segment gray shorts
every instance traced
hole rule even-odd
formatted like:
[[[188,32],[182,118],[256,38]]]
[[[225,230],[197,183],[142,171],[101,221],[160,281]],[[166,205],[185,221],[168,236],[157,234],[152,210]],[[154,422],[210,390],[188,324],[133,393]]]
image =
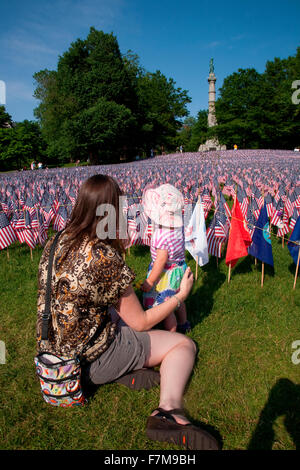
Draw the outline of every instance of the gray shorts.
[[[89,377],[92,382],[97,385],[108,383],[113,381],[128,372],[142,368],[150,354],[150,335],[146,332],[137,332],[127,326],[122,326],[118,332],[116,338],[105,352],[101,356],[91,363],[89,370]]]

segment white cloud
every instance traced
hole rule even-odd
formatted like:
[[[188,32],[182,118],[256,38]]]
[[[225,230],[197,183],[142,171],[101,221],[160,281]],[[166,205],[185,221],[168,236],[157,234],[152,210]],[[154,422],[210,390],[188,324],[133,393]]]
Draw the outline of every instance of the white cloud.
[[[222,46],[223,43],[220,41],[211,41],[213,42],[206,43],[203,47],[203,48],[208,49],[212,49],[217,47]]]
[[[57,57],[58,53],[58,50],[48,45],[43,41],[40,38],[29,35],[24,31],[16,30],[14,33],[8,34],[0,41],[0,46],[2,53],[2,57],[6,59],[6,61],[24,66],[25,65],[34,66],[39,63]]]
[[[55,0],[51,2],[42,2],[33,11],[29,11],[27,15],[23,18],[21,24],[17,24],[10,30],[0,36],[0,49],[5,59],[17,64],[42,67],[47,67],[50,62],[51,66],[57,62],[58,55],[67,49],[71,42],[75,40],[83,34],[83,39],[92,25],[99,29],[108,29],[113,27],[115,20],[121,15],[124,0]]]
[[[6,93],[7,103],[8,103],[13,100],[31,101],[35,101],[35,98],[33,96],[33,91],[34,93],[33,87],[31,87],[27,84],[25,82],[19,81],[10,81],[10,80],[6,82]]]
[[[35,54],[46,54],[50,55],[57,54],[57,50],[54,49],[41,42],[36,42],[33,40],[28,40],[24,39],[20,38],[12,38],[8,41],[6,41],[6,47],[12,50],[17,51],[22,54],[26,53]]]
[[[40,4],[40,6],[36,11],[29,15],[27,20],[34,30],[40,34],[50,38],[54,36],[64,37],[65,34],[76,34],[76,30],[89,27],[93,25],[98,28],[108,28],[112,26],[121,13],[122,8],[125,0],[55,0],[54,1]]]

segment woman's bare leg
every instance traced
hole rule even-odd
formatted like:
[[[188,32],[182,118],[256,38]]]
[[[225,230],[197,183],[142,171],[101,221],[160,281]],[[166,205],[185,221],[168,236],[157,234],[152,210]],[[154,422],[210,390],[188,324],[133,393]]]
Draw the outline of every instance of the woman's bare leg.
[[[176,332],[177,326],[177,322],[176,317],[174,312],[172,312],[163,322],[164,327],[167,331]]]
[[[182,325],[186,323],[187,319],[187,313],[185,303],[183,302],[177,310],[176,313],[177,321],[179,325]]]
[[[160,400],[159,407],[168,410],[182,408],[183,402],[183,395],[188,381],[194,365],[196,350],[196,345],[191,339],[181,334],[158,330],[149,331],[151,343],[151,350],[150,355],[145,364],[145,367],[153,367],[160,364]],[[188,422],[187,419],[178,415],[173,416],[179,423],[184,424]]]

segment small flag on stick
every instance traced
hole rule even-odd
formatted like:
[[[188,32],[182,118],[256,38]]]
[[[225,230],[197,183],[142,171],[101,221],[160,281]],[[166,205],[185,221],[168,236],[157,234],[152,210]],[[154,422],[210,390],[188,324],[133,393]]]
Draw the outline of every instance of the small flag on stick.
[[[200,195],[196,204],[190,220],[188,225],[185,231],[185,247],[193,257],[196,262],[196,278],[197,280],[198,269],[198,265],[203,266],[209,262],[205,220],[204,212]]]
[[[231,269],[237,263],[238,259],[244,256],[248,255],[247,247],[251,244],[251,237],[241,210],[237,197],[235,197],[234,205],[232,210],[231,219],[231,224],[229,234],[226,256],[226,263],[229,267],[228,282],[230,281]]]
[[[258,259],[262,262],[262,280],[261,284],[263,287],[264,271],[264,262],[272,266],[273,266],[273,260],[269,221],[267,211],[266,204],[265,202],[261,209],[259,217],[256,224],[252,239],[252,243],[248,250],[248,253]]]

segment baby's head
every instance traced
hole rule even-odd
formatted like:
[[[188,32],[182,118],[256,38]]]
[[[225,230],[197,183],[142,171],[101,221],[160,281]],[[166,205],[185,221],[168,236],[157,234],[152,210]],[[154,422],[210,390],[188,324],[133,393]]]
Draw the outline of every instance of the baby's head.
[[[184,197],[178,189],[169,184],[164,184],[158,187],[146,187],[143,194],[143,200],[142,200],[145,213],[155,224],[163,226],[165,228],[175,228],[182,227],[183,223],[182,212],[184,205]]]

